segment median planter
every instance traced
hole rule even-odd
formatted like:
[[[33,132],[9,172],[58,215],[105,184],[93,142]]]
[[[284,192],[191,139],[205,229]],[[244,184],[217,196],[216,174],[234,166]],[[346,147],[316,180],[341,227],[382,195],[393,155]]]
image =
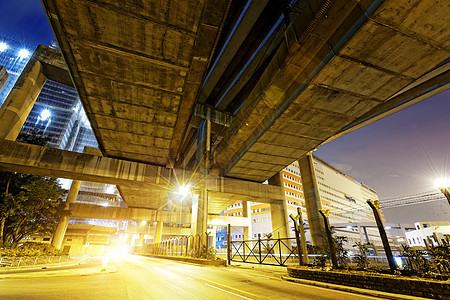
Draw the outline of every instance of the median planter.
[[[350,271],[326,271],[296,267],[288,267],[288,274],[290,277],[309,280],[325,282],[333,284],[343,285],[392,293],[439,299],[450,299],[450,280],[445,281],[429,280],[419,278],[408,278],[401,276],[392,275],[372,274],[368,272]]]

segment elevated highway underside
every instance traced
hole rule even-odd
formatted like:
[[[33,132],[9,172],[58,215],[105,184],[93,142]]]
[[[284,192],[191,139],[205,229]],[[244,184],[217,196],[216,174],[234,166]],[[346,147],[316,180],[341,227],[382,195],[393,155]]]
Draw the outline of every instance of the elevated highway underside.
[[[197,146],[198,127],[202,119],[194,113],[196,105],[203,105],[213,111],[230,115],[232,120],[227,126],[213,124],[211,138],[211,163],[208,171],[216,175],[261,182],[271,177],[287,165],[326,142],[448,88],[449,28],[448,1],[427,1],[385,0],[298,1],[288,7],[290,23],[282,12],[281,1],[260,1],[245,7],[245,1],[220,0],[198,1],[108,1],[96,2],[81,0],[75,5],[70,0],[42,0],[43,4],[103,154],[110,157],[168,167],[183,166],[193,169],[204,154]]]
[[[272,203],[285,199],[279,187],[260,184],[306,153],[331,140],[448,88],[449,80],[449,1],[366,0],[306,1],[300,0],[283,9],[281,1],[269,0],[250,2],[234,0],[176,1],[97,1],[41,0],[104,157],[70,152],[0,140],[0,169],[81,180],[116,184],[128,207],[158,209],[166,206],[176,185],[190,181],[197,188],[207,190],[207,212],[217,214],[236,200]]]

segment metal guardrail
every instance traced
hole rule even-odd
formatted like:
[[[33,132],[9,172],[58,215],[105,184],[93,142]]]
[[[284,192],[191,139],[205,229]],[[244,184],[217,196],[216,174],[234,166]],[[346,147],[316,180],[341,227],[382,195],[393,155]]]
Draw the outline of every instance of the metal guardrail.
[[[31,267],[38,266],[53,265],[62,263],[66,263],[75,262],[80,260],[84,257],[77,257],[79,256],[74,257],[67,255],[63,256],[40,256],[18,257],[0,257],[0,268],[12,268]]]

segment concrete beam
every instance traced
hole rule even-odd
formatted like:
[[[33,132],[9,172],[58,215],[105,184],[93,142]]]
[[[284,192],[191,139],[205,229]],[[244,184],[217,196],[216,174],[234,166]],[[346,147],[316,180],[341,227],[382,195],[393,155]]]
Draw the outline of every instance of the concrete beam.
[[[57,149],[22,143],[4,140],[0,141],[0,168],[3,170],[62,178],[69,178],[84,181],[98,182],[118,185],[123,184],[142,183],[140,184],[152,183],[156,183],[157,174],[161,172],[161,167],[115,159],[88,154],[73,152]]]
[[[121,220],[147,221],[152,222],[182,223],[187,224],[191,223],[191,213],[182,212],[160,211],[147,209],[137,208],[108,207],[79,203],[71,203],[70,206],[72,218],[87,218],[98,219]],[[215,215],[208,215],[208,219],[207,224],[214,226],[227,226],[228,223],[232,226],[247,227],[251,226],[251,218],[234,217]]]
[[[257,83],[252,89],[230,128],[225,130],[223,139],[213,151],[213,155],[216,159],[216,168],[223,170],[220,175],[262,182],[295,160],[326,142],[433,95],[448,88],[450,75],[445,69],[449,58],[448,46],[445,42],[449,31],[443,12],[448,9],[443,1],[424,0],[420,2],[401,0],[380,1],[323,1],[324,7],[309,7],[292,19],[292,25],[287,29],[285,42],[280,46]],[[421,20],[428,26],[418,26],[416,20]]]
[[[235,26],[233,32],[220,52],[210,71],[207,76],[206,80],[202,89],[199,102],[202,103],[206,100],[232,60],[249,33],[253,27],[269,1],[267,0],[260,0],[258,1],[250,1],[241,14],[239,21]]]
[[[205,177],[201,175],[176,169],[172,169],[89,154],[73,152],[34,145],[4,140],[0,140],[0,169],[6,171],[17,172],[62,178],[69,178],[78,180],[114,184],[118,186],[124,200],[129,207],[135,207],[155,209],[163,207],[168,201],[168,193],[181,183],[191,183],[194,189],[204,183],[208,192],[209,213],[219,213],[234,201],[241,200],[270,203],[274,201],[281,200],[278,188],[253,182],[209,175]]]
[[[172,223],[182,223],[189,224],[191,221],[191,213],[180,213],[168,211],[160,211],[160,214],[155,210],[139,208],[108,207],[78,203],[70,203],[71,217],[74,218],[85,218],[100,219],[121,220],[148,221],[160,221]]]

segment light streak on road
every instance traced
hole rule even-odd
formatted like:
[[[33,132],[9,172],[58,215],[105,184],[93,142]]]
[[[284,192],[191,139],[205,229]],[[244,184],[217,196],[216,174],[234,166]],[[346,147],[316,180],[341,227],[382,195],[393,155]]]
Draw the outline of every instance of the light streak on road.
[[[244,299],[249,299],[251,300],[251,298],[248,298],[244,296],[228,291],[217,287],[206,283],[204,284],[208,286],[219,290],[233,295]]]

